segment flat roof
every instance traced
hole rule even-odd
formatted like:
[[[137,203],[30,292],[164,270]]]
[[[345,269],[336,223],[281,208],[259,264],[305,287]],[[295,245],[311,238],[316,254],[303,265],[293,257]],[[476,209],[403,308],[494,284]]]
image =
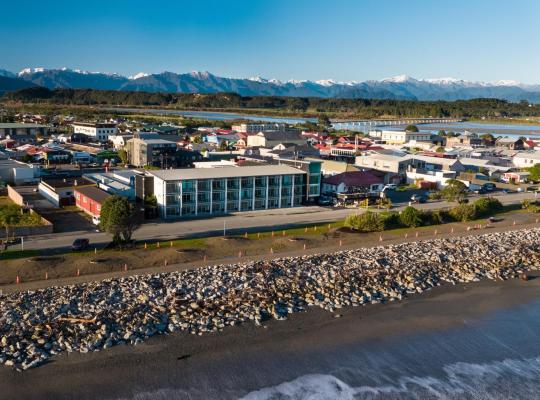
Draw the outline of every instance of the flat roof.
[[[110,194],[95,186],[88,186],[84,187],[80,187],[74,190],[79,193],[80,193],[89,198],[100,203],[101,203],[111,196]]]
[[[0,129],[8,129],[29,128],[48,128],[51,126],[41,124],[37,124],[19,123],[0,123]]]
[[[170,180],[179,180],[202,179],[237,177],[252,177],[272,175],[305,174],[305,172],[299,169],[285,165],[264,165],[262,166],[255,166],[211,168],[191,168],[147,171],[147,173],[165,181]]]

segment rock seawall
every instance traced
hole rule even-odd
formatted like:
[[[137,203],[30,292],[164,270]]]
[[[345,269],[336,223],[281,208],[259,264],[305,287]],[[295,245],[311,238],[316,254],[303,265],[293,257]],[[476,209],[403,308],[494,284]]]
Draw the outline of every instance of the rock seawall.
[[[338,252],[225,265],[216,265],[187,271],[136,276],[16,293],[0,296],[0,362],[20,370],[38,366],[55,354],[66,351],[90,352],[105,349],[114,345],[127,343],[136,344],[156,334],[181,331],[199,335],[250,321],[258,325],[269,319],[286,319],[288,314],[305,310],[312,305],[333,312],[341,307],[400,300],[408,294],[419,293],[441,284],[477,281],[481,279],[509,279],[540,265],[540,228],[507,232],[423,241]]]

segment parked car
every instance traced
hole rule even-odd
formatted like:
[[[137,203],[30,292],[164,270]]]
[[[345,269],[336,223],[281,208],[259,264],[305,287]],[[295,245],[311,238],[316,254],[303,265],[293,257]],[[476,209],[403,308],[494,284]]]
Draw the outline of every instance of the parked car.
[[[334,199],[330,198],[320,198],[318,202],[319,205],[324,206],[330,206],[334,204]]]
[[[383,189],[383,191],[388,190],[393,190],[397,189],[397,184],[386,184]]]
[[[71,249],[74,251],[81,251],[87,249],[89,246],[89,239],[85,238],[76,238],[72,244]]]
[[[426,203],[427,201],[427,197],[423,195],[415,194],[413,195],[412,195],[410,199],[412,203]]]

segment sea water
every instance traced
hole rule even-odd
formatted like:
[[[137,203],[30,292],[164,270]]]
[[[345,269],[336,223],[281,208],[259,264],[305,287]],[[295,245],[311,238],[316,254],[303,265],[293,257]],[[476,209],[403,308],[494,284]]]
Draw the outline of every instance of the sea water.
[[[284,400],[421,399],[540,399],[540,300],[520,307],[499,311],[484,317],[467,319],[457,328],[446,328],[429,332],[383,337],[377,340],[327,349],[318,349],[299,355],[271,355],[263,359],[235,361],[229,366],[218,366],[175,388],[139,392],[133,398],[137,400],[159,399],[232,399],[255,400]]]

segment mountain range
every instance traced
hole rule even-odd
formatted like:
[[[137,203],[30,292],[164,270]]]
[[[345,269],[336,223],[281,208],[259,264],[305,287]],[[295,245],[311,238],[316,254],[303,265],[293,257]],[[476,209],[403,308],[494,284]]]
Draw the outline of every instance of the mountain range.
[[[166,72],[155,74],[140,73],[133,76],[127,77],[112,73],[91,72],[65,68],[58,69],[26,68],[17,74],[0,68],[0,93],[36,86],[46,87],[50,89],[63,88],[180,93],[203,93],[234,92],[244,96],[284,96],[338,98],[356,98],[434,101],[435,100],[466,100],[474,98],[497,98],[515,102],[525,100],[535,103],[540,103],[540,85],[530,85],[512,81],[500,81],[492,83],[467,81],[453,78],[431,79],[417,79],[404,75],[381,80],[370,80],[362,82],[338,82],[331,80],[307,81],[282,81],[258,77],[250,78],[232,78],[220,77],[207,72],[176,73]]]

